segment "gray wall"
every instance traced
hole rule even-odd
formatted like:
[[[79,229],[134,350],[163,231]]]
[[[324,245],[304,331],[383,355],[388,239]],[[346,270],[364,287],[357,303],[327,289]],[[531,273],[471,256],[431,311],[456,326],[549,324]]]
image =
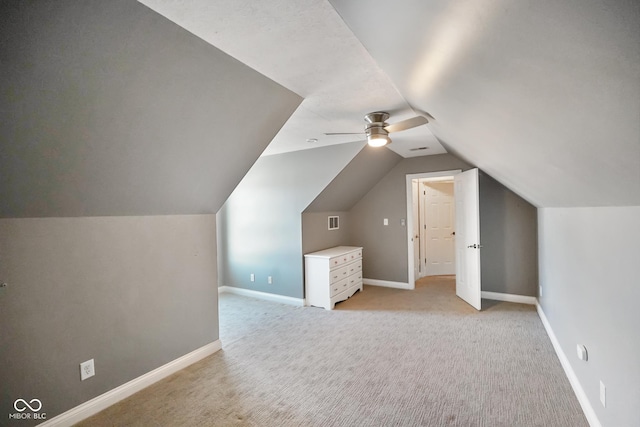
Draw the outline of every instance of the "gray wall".
[[[538,283],[537,209],[532,205],[508,189],[486,174],[481,172],[479,180],[481,242],[483,246],[481,253],[481,276],[482,290],[486,291],[519,295],[536,296]]]
[[[325,212],[302,213],[302,250],[303,254],[337,246],[350,246],[349,219],[348,212],[342,211],[331,211]],[[328,230],[328,216],[339,216],[339,230]]]
[[[0,280],[10,284],[0,295],[0,417],[4,420],[16,398],[40,398],[49,418],[211,342],[218,338],[215,213],[301,101],[300,97],[271,81],[135,1],[4,1],[0,9],[0,217],[75,217],[0,220]],[[92,358],[96,358],[96,377],[80,383],[79,363]],[[172,216],[146,216],[142,215],[181,214]]]
[[[39,398],[48,419],[218,339],[215,215],[180,215],[182,216],[0,219],[0,280],[9,284],[0,293],[0,414],[3,426],[16,398]],[[95,358],[96,376],[80,382],[79,363]],[[33,425],[27,421],[21,421],[20,425]]]
[[[349,210],[383,177],[403,158],[390,150],[370,147],[366,145],[333,180],[323,190],[305,210],[302,217],[302,244],[303,254],[340,245],[352,245],[349,218]],[[340,230],[327,230],[327,219],[328,215],[338,215],[340,219]]]
[[[215,213],[301,101],[300,97],[268,79],[135,1],[16,1],[2,2],[0,12],[0,94],[0,217],[134,215]]]
[[[630,427],[640,425],[640,411],[638,405],[640,401],[640,336],[638,329],[640,322],[638,274],[637,267],[640,260],[640,206],[601,208],[547,208],[539,210],[540,284],[542,289],[541,306],[562,348],[573,368],[590,402],[603,426]],[[576,344],[585,344],[590,359],[586,363],[576,358]],[[599,400],[599,380],[607,386],[607,408],[603,408]]]
[[[220,285],[232,286],[303,299],[302,212],[351,160],[363,148],[360,142],[261,157],[234,191],[218,213],[218,220]],[[273,276],[273,283],[268,285],[267,276]],[[256,282],[250,282],[251,273],[255,274]]]
[[[458,169],[471,169],[468,164],[449,154],[428,156],[403,159],[366,194],[350,211],[351,239],[353,245],[363,246],[363,273],[365,278],[405,283],[408,281],[407,237],[406,227],[401,225],[401,219],[406,219],[407,213],[406,188],[406,174]],[[389,218],[389,226],[383,226],[383,218]]]

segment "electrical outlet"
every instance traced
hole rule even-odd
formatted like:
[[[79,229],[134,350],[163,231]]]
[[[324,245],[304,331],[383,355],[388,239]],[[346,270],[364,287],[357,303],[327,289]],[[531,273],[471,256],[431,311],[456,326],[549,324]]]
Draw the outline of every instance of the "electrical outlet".
[[[250,281],[253,282],[255,281],[255,274],[251,273],[250,276]]]
[[[605,407],[606,409],[606,388],[602,381],[600,381],[600,400],[604,408]]]
[[[268,276],[268,284],[272,284],[273,283],[272,276]]]
[[[81,381],[83,381],[95,375],[94,360],[95,359],[92,359],[87,361],[80,364],[80,367]]]

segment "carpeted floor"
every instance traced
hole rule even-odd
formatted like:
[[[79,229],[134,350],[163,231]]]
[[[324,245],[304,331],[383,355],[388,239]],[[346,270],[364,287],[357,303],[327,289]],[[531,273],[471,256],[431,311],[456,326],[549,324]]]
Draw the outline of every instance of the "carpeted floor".
[[[81,424],[88,426],[492,426],[589,426],[533,306],[483,300],[483,312],[477,312],[455,296],[455,282],[452,276],[440,276],[419,282],[414,292],[369,286],[331,311],[310,307],[294,307],[227,294],[220,297],[220,332],[223,350],[101,412]]]

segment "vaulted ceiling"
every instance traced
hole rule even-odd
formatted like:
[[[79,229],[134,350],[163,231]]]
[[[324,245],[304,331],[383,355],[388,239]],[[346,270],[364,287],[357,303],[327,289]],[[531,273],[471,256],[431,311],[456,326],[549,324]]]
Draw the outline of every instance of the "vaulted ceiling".
[[[404,156],[417,155],[408,149],[427,145],[430,148],[417,154],[436,154],[446,150],[481,168],[538,207],[575,206],[640,205],[640,3],[633,0],[611,2],[590,0],[504,2],[500,0],[402,0],[391,2],[376,0],[335,0],[273,1],[269,2],[141,0],[146,5],[306,99],[267,148],[266,155],[310,147],[307,138],[318,138],[316,145],[349,142],[353,137],[324,137],[323,132],[359,132],[363,113],[387,108],[397,120],[426,112],[435,118],[426,126],[391,136],[394,141],[389,148]]]
[[[364,114],[381,109],[391,112],[390,123],[420,114],[433,116],[428,125],[393,134],[389,149],[404,157],[450,152],[479,167],[536,206],[640,206],[640,3],[634,0],[525,0],[514,2],[495,0],[324,0],[274,1],[200,0],[85,1],[61,0],[54,2],[2,2],[0,24],[0,217],[176,214],[216,212],[260,154],[270,155],[363,139],[361,135],[325,136],[325,132],[361,132]]]

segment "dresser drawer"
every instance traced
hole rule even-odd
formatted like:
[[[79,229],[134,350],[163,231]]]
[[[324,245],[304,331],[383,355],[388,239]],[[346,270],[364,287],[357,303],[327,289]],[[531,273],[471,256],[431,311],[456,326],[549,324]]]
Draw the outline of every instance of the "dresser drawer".
[[[351,263],[346,266],[347,270],[347,275],[351,275],[362,271],[362,260],[358,260],[358,261]]]
[[[357,273],[352,275],[347,278],[348,283],[348,287],[350,287],[361,284],[362,282],[362,275],[361,273]]]
[[[335,283],[331,284],[330,289],[330,297],[332,297],[346,290],[349,286],[349,278],[345,278]]]
[[[337,256],[330,259],[330,268],[334,268],[345,264],[350,261],[350,259],[349,254],[345,254],[343,255]]]
[[[331,270],[330,275],[330,283],[334,283],[345,278],[350,274],[349,269],[350,266],[346,265],[345,266],[339,267],[333,270]]]
[[[351,261],[362,258],[362,250],[358,250],[347,254],[348,258],[348,261]]]

